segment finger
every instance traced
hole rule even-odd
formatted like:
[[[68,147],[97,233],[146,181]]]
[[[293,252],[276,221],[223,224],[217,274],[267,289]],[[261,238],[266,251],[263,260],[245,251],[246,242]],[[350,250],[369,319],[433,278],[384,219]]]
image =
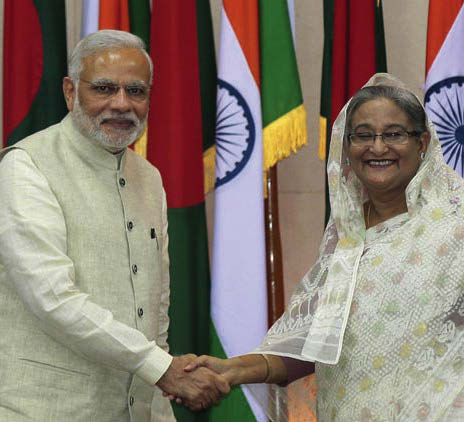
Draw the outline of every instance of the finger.
[[[175,399],[175,400],[177,404],[182,404],[182,399],[178,397]]]
[[[217,376],[216,379],[215,386],[222,396],[228,394],[230,391],[230,385],[226,378],[222,376]]]
[[[184,369],[184,371],[188,372],[192,372],[194,370],[199,367],[205,366],[206,367],[208,366],[208,362],[209,356],[204,355],[197,358],[192,362],[189,363]]]

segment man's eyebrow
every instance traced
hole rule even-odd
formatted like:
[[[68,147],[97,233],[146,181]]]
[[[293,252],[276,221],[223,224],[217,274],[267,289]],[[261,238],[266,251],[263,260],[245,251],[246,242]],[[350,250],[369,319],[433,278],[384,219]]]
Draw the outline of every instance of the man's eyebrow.
[[[97,79],[96,79],[89,81],[89,83],[94,84],[100,84],[113,85],[117,85],[117,83],[110,79],[104,78],[99,78]]]
[[[116,82],[110,79],[106,78],[99,78],[88,82],[94,85],[115,85],[113,86],[121,85]],[[145,81],[141,80],[135,80],[137,81],[132,81],[126,84],[124,84],[124,86],[135,87],[143,87],[147,89],[148,85]]]
[[[126,84],[125,86],[134,87],[148,87],[147,83],[141,80],[137,80],[139,81],[133,81]]]

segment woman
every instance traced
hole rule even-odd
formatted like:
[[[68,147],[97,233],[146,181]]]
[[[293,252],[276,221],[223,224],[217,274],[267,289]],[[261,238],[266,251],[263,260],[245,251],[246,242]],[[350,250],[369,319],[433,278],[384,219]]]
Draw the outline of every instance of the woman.
[[[417,98],[389,75],[379,73],[342,109],[333,127],[328,172],[332,215],[325,232],[318,261],[305,277],[290,301],[288,309],[269,331],[260,348],[251,354],[223,361],[212,357],[202,357],[196,362],[224,374],[233,385],[245,383],[287,383],[293,380],[292,370],[295,360],[316,362],[318,420],[322,421],[427,420],[464,420],[464,217],[463,213],[464,185],[462,179],[445,164],[436,134]]]

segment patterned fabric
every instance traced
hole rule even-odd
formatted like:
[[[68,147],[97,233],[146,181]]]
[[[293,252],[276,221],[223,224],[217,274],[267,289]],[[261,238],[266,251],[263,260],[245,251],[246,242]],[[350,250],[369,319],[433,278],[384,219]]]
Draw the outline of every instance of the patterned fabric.
[[[334,124],[328,170],[332,215],[324,236],[318,261],[304,278],[291,300],[287,311],[272,328],[258,351],[316,362],[318,420],[359,421],[464,420],[464,206],[464,181],[446,165],[432,124],[427,124],[432,138],[424,160],[406,189],[408,211],[367,230],[364,223],[363,203],[368,199],[359,180],[344,164],[343,145],[346,105]],[[388,74],[377,74],[367,84],[403,86]]]

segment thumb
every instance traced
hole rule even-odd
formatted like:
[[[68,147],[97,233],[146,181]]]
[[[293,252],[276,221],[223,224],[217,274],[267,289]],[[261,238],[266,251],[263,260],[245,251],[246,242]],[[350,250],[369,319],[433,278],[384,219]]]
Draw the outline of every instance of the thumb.
[[[193,361],[189,363],[185,368],[184,366],[184,371],[189,372],[191,372],[200,367],[208,367],[208,362],[209,356],[204,355],[197,358]]]

